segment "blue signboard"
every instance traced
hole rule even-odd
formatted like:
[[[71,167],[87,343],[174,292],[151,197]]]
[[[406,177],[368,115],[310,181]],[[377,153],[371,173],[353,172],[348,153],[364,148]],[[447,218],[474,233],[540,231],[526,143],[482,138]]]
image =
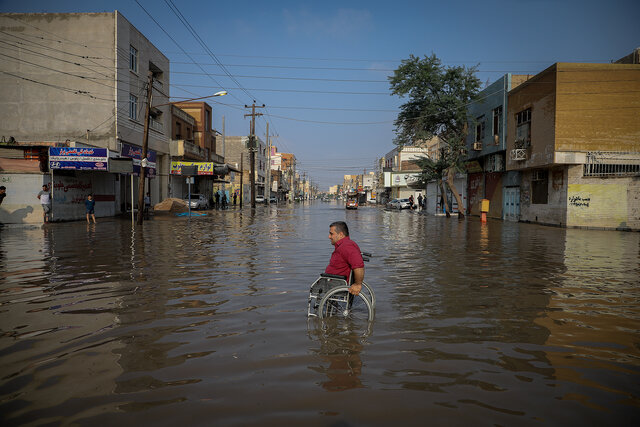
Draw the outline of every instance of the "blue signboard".
[[[50,169],[81,170],[91,170],[108,171],[108,150],[105,148],[82,148],[60,147],[49,147],[49,165]]]
[[[142,147],[130,145],[131,144],[122,143],[121,156],[131,158],[133,159],[133,175],[139,175],[140,169],[140,165],[142,157]],[[146,168],[146,175],[150,177],[155,176],[156,172],[156,162],[157,156],[155,151],[151,150],[147,150],[147,157],[148,165]]]

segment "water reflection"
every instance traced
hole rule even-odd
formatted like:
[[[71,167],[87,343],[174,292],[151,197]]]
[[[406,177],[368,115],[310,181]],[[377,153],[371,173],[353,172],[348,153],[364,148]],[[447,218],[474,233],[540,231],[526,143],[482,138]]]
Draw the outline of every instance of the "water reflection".
[[[319,203],[240,211],[216,211],[205,217],[184,218],[158,217],[133,230],[128,221],[104,220],[97,224],[75,223],[53,224],[40,228],[0,229],[0,419],[3,425],[37,423],[164,423],[177,413],[188,413],[196,423],[239,424],[288,422],[321,425],[340,423],[382,425],[401,422],[470,423],[481,419],[493,424],[511,425],[544,422],[554,424],[623,424],[640,415],[638,365],[640,234],[562,229],[493,221],[483,224],[475,217],[462,221],[368,208],[347,212],[340,205]],[[333,248],[326,237],[329,222],[347,220],[353,239],[374,257],[366,266],[366,279],[378,296],[373,330],[363,334],[342,323],[307,328],[306,310],[309,285],[325,267]]]

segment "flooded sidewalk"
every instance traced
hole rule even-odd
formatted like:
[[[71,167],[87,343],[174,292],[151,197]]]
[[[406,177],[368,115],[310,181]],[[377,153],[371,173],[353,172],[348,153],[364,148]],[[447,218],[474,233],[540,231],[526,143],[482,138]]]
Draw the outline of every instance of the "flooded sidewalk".
[[[199,217],[158,216],[135,229],[127,219],[51,224],[41,227],[0,229],[0,418],[2,425],[59,424],[142,424],[245,425],[286,423],[294,425],[389,425],[398,423],[452,425],[631,425],[640,415],[640,308],[640,233],[569,229],[469,218],[462,221],[374,207],[347,211],[341,204],[318,202],[209,212]],[[328,224],[339,219],[348,222],[352,239],[374,256],[366,266],[366,280],[376,291],[375,319],[367,331],[355,330],[347,323],[307,320],[308,287],[325,268],[333,249],[328,239]]]

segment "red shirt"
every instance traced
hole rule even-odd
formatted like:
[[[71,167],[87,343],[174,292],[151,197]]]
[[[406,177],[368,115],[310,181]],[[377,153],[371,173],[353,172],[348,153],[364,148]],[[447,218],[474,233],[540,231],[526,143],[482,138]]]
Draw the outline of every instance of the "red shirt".
[[[341,275],[348,278],[352,269],[364,268],[364,263],[362,258],[361,251],[357,244],[347,236],[336,242],[334,251],[331,256],[329,264],[324,273],[331,274]]]

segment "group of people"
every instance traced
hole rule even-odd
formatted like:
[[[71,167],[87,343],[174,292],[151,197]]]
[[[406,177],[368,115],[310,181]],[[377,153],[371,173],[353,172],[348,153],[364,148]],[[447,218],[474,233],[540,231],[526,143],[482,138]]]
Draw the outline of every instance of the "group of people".
[[[228,209],[228,205],[229,201],[227,197],[226,193],[221,190],[217,190],[214,195],[214,209]],[[237,193],[234,192],[232,198],[232,202],[235,207],[237,200]]]
[[[50,221],[51,209],[51,194],[49,186],[50,185],[44,184],[41,191],[37,195],[43,210],[43,219],[44,223],[48,223]],[[87,223],[91,223],[91,219],[95,225],[96,222],[95,213],[95,201],[92,194],[86,196],[85,202],[86,218]],[[3,190],[6,187],[2,187]],[[1,197],[0,202],[1,204]]]
[[[410,208],[413,209],[417,209],[422,210],[426,208],[426,198],[427,197],[423,198],[422,194],[419,194],[417,200],[417,206],[416,206],[413,195],[412,194],[409,198]]]

